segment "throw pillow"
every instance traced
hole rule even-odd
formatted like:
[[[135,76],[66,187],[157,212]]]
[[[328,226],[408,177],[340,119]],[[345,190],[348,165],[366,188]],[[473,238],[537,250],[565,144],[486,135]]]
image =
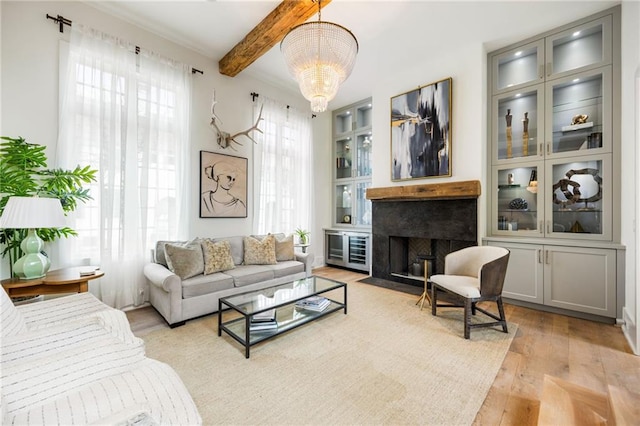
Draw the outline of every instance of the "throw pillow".
[[[244,262],[246,265],[255,264],[259,265],[270,264],[276,264],[275,239],[274,235],[268,235],[261,241],[252,237],[244,237]]]
[[[294,243],[293,234],[285,237],[276,237],[275,245],[276,257],[276,261],[286,261],[295,259],[294,248]]]
[[[202,248],[200,243],[197,239],[189,242],[184,245],[176,244],[165,244],[165,253],[169,269],[177,275],[183,280],[195,276],[204,272],[204,264]]]
[[[206,275],[235,268],[234,260],[231,254],[231,247],[229,241],[214,242],[208,239],[204,239],[201,244],[204,256],[204,274]]]
[[[187,243],[187,241],[176,241],[160,240],[156,242],[155,257],[155,262],[163,265],[168,267],[168,265],[165,254],[165,245],[169,243],[174,244],[183,245]]]

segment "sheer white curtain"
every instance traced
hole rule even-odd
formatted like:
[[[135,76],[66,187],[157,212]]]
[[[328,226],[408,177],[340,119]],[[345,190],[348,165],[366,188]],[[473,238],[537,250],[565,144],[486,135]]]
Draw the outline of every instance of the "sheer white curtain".
[[[312,223],[313,199],[312,195],[313,181],[312,135],[310,114],[306,111],[302,112],[261,95],[254,106],[254,117],[256,119],[262,104],[264,121],[259,125],[264,134],[258,134],[254,152],[254,232],[260,234],[281,232],[290,234],[297,228],[310,229]]]
[[[98,181],[89,187],[93,201],[78,207],[70,224],[80,235],[64,242],[62,259],[68,263],[77,263],[84,259],[101,267],[105,275],[100,281],[98,296],[107,304],[119,308],[141,303],[146,283],[141,269],[150,257],[150,251],[157,239],[175,239],[186,235],[188,195],[186,166],[189,142],[189,112],[191,88],[190,67],[141,49],[138,56],[130,43],[78,24],[73,23],[66,78],[61,89],[62,102],[57,157],[61,167],[90,166],[98,170]]]

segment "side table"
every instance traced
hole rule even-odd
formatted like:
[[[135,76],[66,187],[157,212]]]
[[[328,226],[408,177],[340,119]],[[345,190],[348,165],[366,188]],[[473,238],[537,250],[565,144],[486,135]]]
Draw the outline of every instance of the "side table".
[[[68,293],[79,293],[88,291],[88,281],[102,277],[104,272],[96,269],[92,275],[80,275],[80,271],[87,270],[87,267],[73,267],[50,271],[43,277],[30,280],[22,280],[18,278],[11,278],[2,280],[1,284],[10,298],[51,294]]]
[[[294,244],[294,247],[300,247],[302,249],[302,253],[306,253],[306,249],[311,245],[309,244]]]

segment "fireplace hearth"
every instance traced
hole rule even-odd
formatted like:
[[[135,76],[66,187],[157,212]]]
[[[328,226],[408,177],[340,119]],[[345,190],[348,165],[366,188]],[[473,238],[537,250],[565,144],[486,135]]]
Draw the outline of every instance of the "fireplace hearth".
[[[418,277],[414,263],[422,263],[427,260],[428,275],[444,272],[444,258],[448,253],[469,246],[477,245],[477,198],[479,194],[479,181],[451,184],[420,185],[385,188],[373,188],[367,191],[367,198],[372,199],[372,277],[422,287],[424,275]],[[464,191],[458,190],[463,185]],[[447,191],[449,185],[453,188]]]

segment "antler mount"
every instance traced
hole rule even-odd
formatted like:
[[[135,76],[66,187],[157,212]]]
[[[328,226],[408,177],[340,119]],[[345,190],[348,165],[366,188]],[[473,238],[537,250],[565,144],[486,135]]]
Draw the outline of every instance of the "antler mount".
[[[217,132],[217,144],[224,149],[229,147],[236,150],[232,144],[234,143],[243,146],[242,144],[235,139],[243,134],[252,141],[257,144],[257,142],[250,136],[250,132],[255,131],[253,130],[263,133],[263,131],[257,127],[263,119],[262,117],[263,105],[261,106],[258,118],[253,126],[246,130],[232,135],[230,133],[223,131],[217,123],[217,121],[221,121],[217,116],[214,111],[216,103],[215,98],[215,92],[214,90],[211,111],[212,116],[210,124]]]

